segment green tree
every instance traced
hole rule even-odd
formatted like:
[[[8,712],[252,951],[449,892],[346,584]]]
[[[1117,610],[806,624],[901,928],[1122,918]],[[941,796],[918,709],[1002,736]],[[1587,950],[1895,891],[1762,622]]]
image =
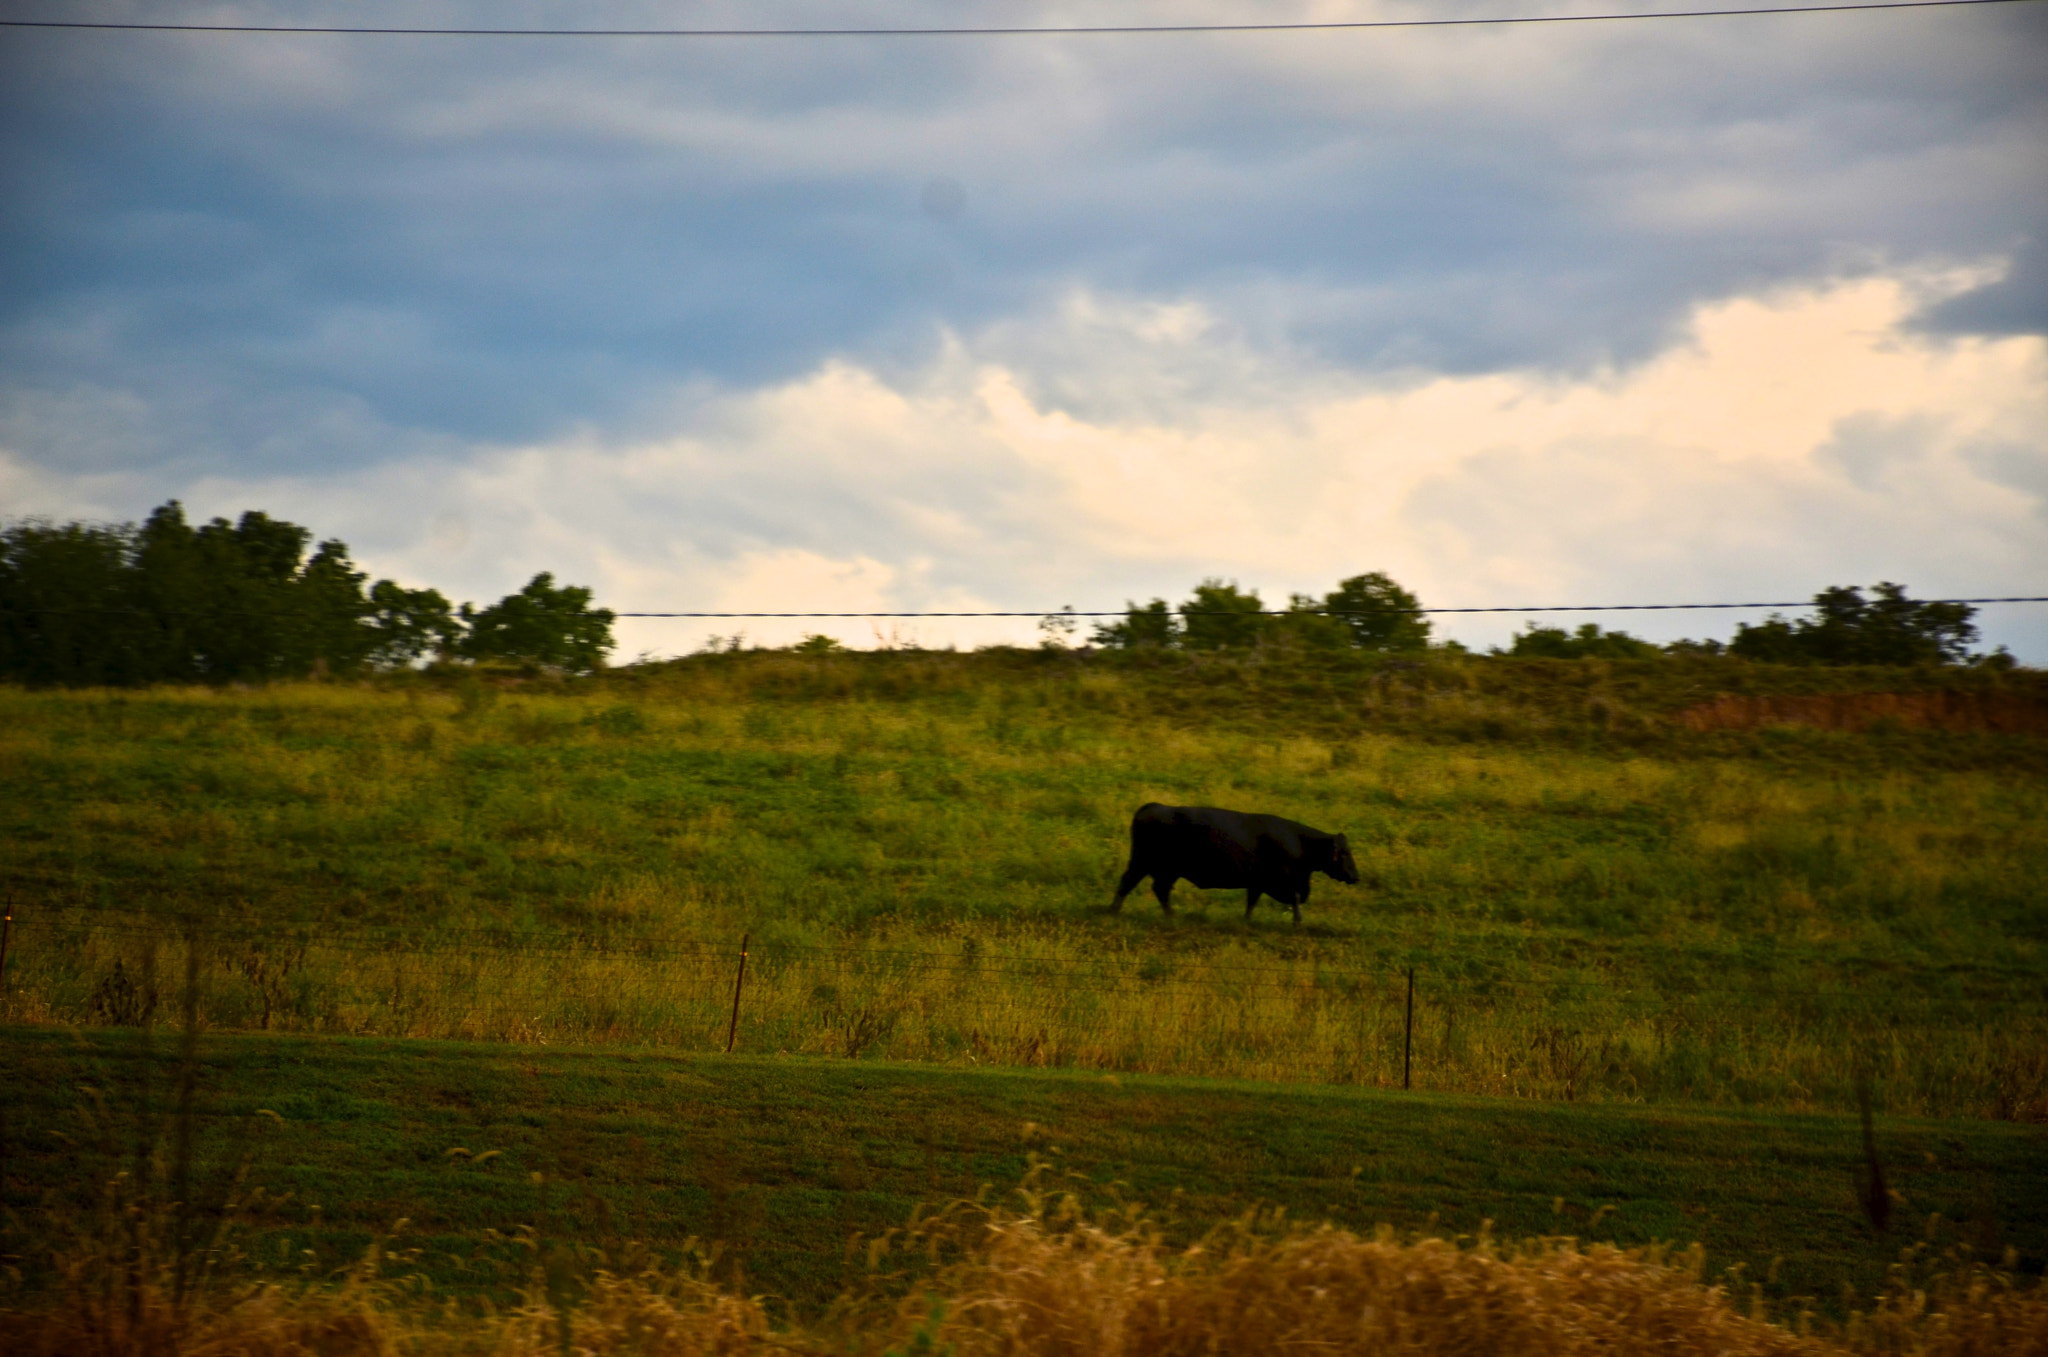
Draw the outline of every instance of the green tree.
[[[1658,646],[1619,630],[1603,631],[1597,624],[1585,623],[1573,631],[1530,623],[1527,629],[1514,637],[1508,653],[1516,657],[1634,659],[1657,658],[1663,653]]]
[[[1064,605],[1061,610],[1041,616],[1038,625],[1041,648],[1052,650],[1064,650],[1070,645],[1073,634],[1078,628],[1079,622],[1072,605]]]
[[[1758,624],[1738,623],[1736,634],[1728,647],[1728,653],[1753,661],[1790,664],[1814,662],[1812,655],[1805,649],[1797,626],[1780,615],[1774,614]]]
[[[1816,594],[1813,615],[1790,621],[1776,614],[1758,624],[1739,624],[1728,653],[1764,662],[1834,665],[1901,665],[1962,663],[1973,658],[1969,648],[1978,637],[1973,608],[1964,604],[1911,600],[1903,585],[1883,581],[1872,588],[1875,598],[1866,599],[1859,588],[1835,586]]]
[[[461,628],[446,599],[433,590],[407,590],[386,580],[369,587],[340,540],[324,540],[307,555],[311,531],[257,511],[192,526],[178,501],[169,501],[138,525],[55,525],[35,519],[0,528],[0,676],[29,683],[90,684],[248,681],[414,662],[429,650],[449,651]]]
[[[1361,649],[1390,652],[1412,652],[1427,649],[1432,627],[1426,616],[1421,613],[1418,598],[1382,572],[1370,572],[1343,580],[1323,601],[1324,609],[1348,628],[1352,643]]]
[[[448,600],[435,589],[408,589],[388,580],[379,580],[369,589],[369,626],[374,636],[369,661],[382,667],[406,667],[430,655],[448,657],[455,654],[462,636],[462,626]]]
[[[555,587],[552,573],[541,572],[519,591],[480,611],[465,603],[459,613],[468,630],[459,647],[459,654],[474,660],[504,659],[531,662],[582,673],[600,667],[613,644],[610,627],[616,616],[611,610],[590,608],[591,590],[575,586]]]
[[[1098,623],[1093,629],[1091,638],[1094,643],[1108,648],[1133,649],[1142,647],[1165,648],[1174,646],[1179,640],[1179,627],[1165,600],[1156,598],[1144,606],[1128,601],[1124,618],[1117,621]]]
[[[1266,619],[1265,640],[1318,651],[1335,651],[1349,648],[1353,643],[1352,632],[1343,619],[1329,615],[1323,602],[1309,595],[1295,593],[1290,596],[1289,607],[1284,613]]]
[[[285,672],[352,671],[366,664],[379,646],[379,635],[372,623],[374,606],[366,593],[367,574],[354,566],[344,542],[324,540],[291,580],[281,666]]]
[[[1266,628],[1263,605],[1255,591],[1242,591],[1234,581],[1228,582],[1212,577],[1202,581],[1179,609],[1182,622],[1182,643],[1187,649],[1204,650],[1248,648],[1258,643]]]
[[[142,607],[157,620],[157,678],[175,681],[257,681],[306,671],[318,655],[325,618],[315,619],[307,608],[316,592],[320,603],[332,606],[336,571],[331,550],[317,591],[299,590],[302,559],[312,535],[308,529],[251,509],[233,523],[218,517],[194,529],[176,500],[154,510],[139,532],[136,560]]]
[[[19,524],[5,533],[14,580],[0,588],[0,609],[11,618],[4,673],[31,681],[64,683],[262,680],[323,666],[345,670],[364,657],[362,576],[349,561],[345,544],[329,541],[306,561],[308,530],[252,510],[235,523],[219,518],[193,529],[176,500],[157,508],[141,526]]]
[[[35,685],[118,685],[141,681],[147,676],[145,658],[136,652],[141,619],[135,613],[130,564],[132,531],[123,528],[29,520],[0,530],[0,676]]]

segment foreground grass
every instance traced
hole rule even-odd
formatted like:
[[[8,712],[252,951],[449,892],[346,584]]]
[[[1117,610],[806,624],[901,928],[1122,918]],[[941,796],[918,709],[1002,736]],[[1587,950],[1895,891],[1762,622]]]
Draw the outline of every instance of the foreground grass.
[[[500,1310],[430,1306],[378,1276],[373,1258],[337,1287],[267,1284],[186,1289],[169,1258],[108,1257],[126,1276],[110,1288],[73,1284],[47,1309],[0,1312],[0,1334],[21,1357],[144,1351],[193,1357],[366,1353],[531,1354],[546,1351],[673,1357],[762,1352],[1110,1357],[1276,1351],[1571,1357],[1648,1352],[1745,1357],[1844,1357],[1864,1353],[1920,1357],[2033,1357],[2048,1347],[2048,1296],[2003,1271],[1950,1256],[1934,1267],[1898,1264],[1870,1306],[1835,1324],[1800,1309],[1772,1325],[1762,1298],[1702,1283],[1699,1250],[1625,1249],[1554,1238],[1503,1244],[1486,1233],[1470,1242],[1294,1227],[1246,1218],[1182,1249],[1125,1209],[1092,1216],[1070,1196],[1045,1194],[1035,1173],[1014,1205],[957,1205],[911,1227],[898,1242],[924,1252],[934,1266],[908,1296],[879,1276],[812,1324],[775,1324],[758,1300],[708,1282],[699,1268],[610,1270],[599,1257],[574,1278],[538,1261],[526,1268],[518,1302]]]
[[[287,1199],[251,1211],[250,1265],[294,1277],[342,1270],[405,1220],[392,1248],[418,1250],[404,1266],[442,1293],[504,1292],[532,1251],[515,1240],[523,1228],[546,1249],[594,1247],[627,1258],[634,1240],[673,1261],[697,1239],[719,1246],[714,1278],[812,1317],[866,1273],[846,1241],[901,1228],[914,1206],[1016,1184],[1040,1155],[1100,1203],[1112,1194],[1151,1209],[1176,1247],[1259,1204],[1369,1234],[1378,1224],[1515,1238],[1562,1233],[1620,1246],[1699,1242],[1712,1278],[1738,1264],[1774,1306],[1812,1305],[1840,1317],[1878,1291],[1903,1242],[1961,1245],[2038,1274],[2048,1253],[2048,1143],[2036,1129],[1982,1121],[1881,1120],[1877,1139],[1897,1201],[1893,1235],[1873,1235],[1855,1203],[1861,1135],[1854,1118],[1525,1102],[1061,1072],[972,1071],[857,1062],[306,1037],[210,1036],[194,1079],[198,1164],[225,1165],[255,1145],[247,1180]],[[137,1147],[159,1137],[177,1097],[175,1052],[139,1033],[83,1033],[0,1028],[6,1205],[21,1231],[6,1251],[27,1260],[118,1171],[141,1178]]]
[[[1414,1078],[1432,1091],[1843,1110],[1859,1067],[1875,1070],[1883,1107],[1920,1115],[2048,1118],[2048,923],[2037,894],[2048,860],[2048,792],[2035,739],[1905,732],[1657,734],[1657,721],[1725,678],[1756,686],[1756,667],[1497,666],[1424,672],[1211,665],[1105,671],[1031,657],[731,655],[568,685],[286,685],[252,692],[0,693],[0,885],[17,913],[4,1016],[26,1022],[135,1022],[150,1003],[150,960],[175,973],[187,928],[206,956],[205,1022],[218,1027],[516,1041],[722,1047],[739,938],[753,938],[744,1038],[754,1050],[1397,1086],[1404,1061],[1404,972],[1419,973]],[[1131,809],[1153,799],[1269,809],[1350,834],[1366,881],[1354,889],[1320,881],[1302,927],[1183,886],[1171,920],[1141,895],[1117,917],[1100,912],[1122,864]]]

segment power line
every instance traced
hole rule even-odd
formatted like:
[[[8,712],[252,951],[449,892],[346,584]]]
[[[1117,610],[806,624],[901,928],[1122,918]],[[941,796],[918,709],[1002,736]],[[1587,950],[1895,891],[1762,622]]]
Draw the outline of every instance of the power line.
[[[1862,3],[1766,6],[1668,11],[1391,20],[1174,24],[846,28],[450,28],[344,25],[275,25],[56,20],[0,20],[0,28],[235,34],[443,37],[647,38],[722,39],[1089,36],[1113,36],[1331,32],[1367,30],[1589,23],[1938,8],[2037,2],[2033,0],[1866,0]]]
[[[1802,608],[1814,606],[1811,599],[1788,602],[1737,602],[1453,607],[1378,607],[1362,609],[1174,609],[1178,616],[1292,616],[1369,617],[1393,614],[1482,614]],[[1108,611],[1036,610],[1028,611],[714,612],[613,612],[614,618],[747,619],[811,619],[1125,617],[1131,608]],[[2048,602],[2048,595],[1909,600],[1916,604],[1995,604]]]
[[[1363,608],[1211,609],[1173,608],[1173,616],[1261,617],[1311,616],[1370,617],[1394,615],[1502,614],[1811,608],[1813,599],[1789,601],[1609,604],[1593,605],[1496,605],[1467,607],[1377,606]],[[1068,609],[919,611],[624,611],[597,609],[616,618],[657,619],[823,619],[1126,617],[1132,608],[1080,611]],[[123,616],[215,619],[233,617],[266,617],[282,622],[305,622],[292,616],[289,603],[272,610],[227,608],[55,607],[0,601],[0,616]],[[1906,599],[1914,605],[1935,604],[1989,605],[2048,602],[2048,595]]]

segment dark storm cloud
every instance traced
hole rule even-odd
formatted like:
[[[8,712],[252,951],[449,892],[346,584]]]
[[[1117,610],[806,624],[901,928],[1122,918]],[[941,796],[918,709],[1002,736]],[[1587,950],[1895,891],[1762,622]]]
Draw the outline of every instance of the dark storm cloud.
[[[2048,210],[2039,158],[2048,21],[2029,11],[1733,20],[1581,30],[1236,38],[700,43],[185,37],[17,32],[0,35],[0,295],[7,442],[32,461],[84,471],[137,460],[290,472],[419,455],[437,440],[511,444],[590,424],[628,431],[658,419],[678,382],[740,387],[790,378],[839,353],[882,364],[922,361],[944,328],[970,333],[1047,311],[1074,289],[1168,301],[1197,298],[1253,347],[1339,368],[1467,372],[1634,362],[1669,343],[1698,301],[1879,265],[1977,261],[2012,251]],[[2030,246],[2006,280],[1935,308],[1927,323],[1958,331],[2039,328],[2040,253]],[[562,22],[546,5],[391,9],[411,22]],[[776,11],[777,21],[930,21],[928,7]],[[79,405],[150,412],[98,439],[60,414]],[[573,21],[674,21],[671,12],[623,4]],[[315,9],[244,6],[207,12],[315,23]],[[1063,391],[1057,354],[1025,379]],[[327,16],[369,23],[385,11],[358,5]],[[703,8],[693,23],[763,13]]]

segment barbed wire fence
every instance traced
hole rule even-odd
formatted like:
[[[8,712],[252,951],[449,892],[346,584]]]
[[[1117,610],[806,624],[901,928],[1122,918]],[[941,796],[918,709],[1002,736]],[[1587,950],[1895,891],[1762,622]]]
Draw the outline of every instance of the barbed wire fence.
[[[539,930],[504,927],[351,924],[341,928],[325,922],[280,923],[230,916],[169,915],[69,901],[44,917],[47,925],[72,932],[172,940],[195,932],[212,944],[239,943],[315,945],[345,953],[426,957],[463,956],[492,952],[525,956],[586,956],[641,960],[728,959],[737,955],[741,944],[731,937],[566,927]],[[1084,983],[1119,972],[1115,965],[1089,968],[1036,960],[1022,954],[985,953],[970,943],[968,951],[795,943],[769,940],[754,946],[787,957],[855,958],[872,967],[910,973],[957,968],[964,956],[983,974],[1048,979],[1050,968]],[[1205,972],[1233,977],[1233,984],[1295,986],[1304,963],[1333,983],[1381,974],[1338,964],[1326,955],[1311,955],[1289,964],[1197,962]],[[1688,995],[1836,999],[1865,1005],[1874,997],[1871,987],[1843,986],[1727,984],[1689,987]],[[1614,980],[1513,981],[1488,977],[1483,983],[1490,990],[1552,994],[1574,990],[1616,995]],[[2048,974],[2019,989],[1926,995],[1986,1003],[2048,1004]],[[1116,952],[1118,959],[1142,964],[1158,960],[1154,952]],[[1881,973],[1873,981],[1896,995],[1899,977]]]
[[[140,980],[158,949],[201,949],[213,980],[202,1008],[209,1029],[471,1039],[543,1045],[642,1047],[1184,1074],[1576,1097],[1631,1094],[1627,1050],[1677,1051],[1685,1060],[1809,1067],[1806,1084],[1845,1049],[1889,1043],[1902,1076],[1929,1086],[1928,1098],[2019,1108],[2042,1098],[2048,1052],[2048,980],[2014,974],[1713,983],[1645,975],[1473,976],[1444,961],[1359,966],[1324,954],[1270,962],[1109,948],[1088,959],[992,949],[968,938],[943,947],[832,945],[669,933],[301,925],[246,919],[180,919],[73,905],[36,919],[12,910],[11,954],[0,976],[0,1013],[16,1021],[114,1027],[147,1024],[161,999]]]

